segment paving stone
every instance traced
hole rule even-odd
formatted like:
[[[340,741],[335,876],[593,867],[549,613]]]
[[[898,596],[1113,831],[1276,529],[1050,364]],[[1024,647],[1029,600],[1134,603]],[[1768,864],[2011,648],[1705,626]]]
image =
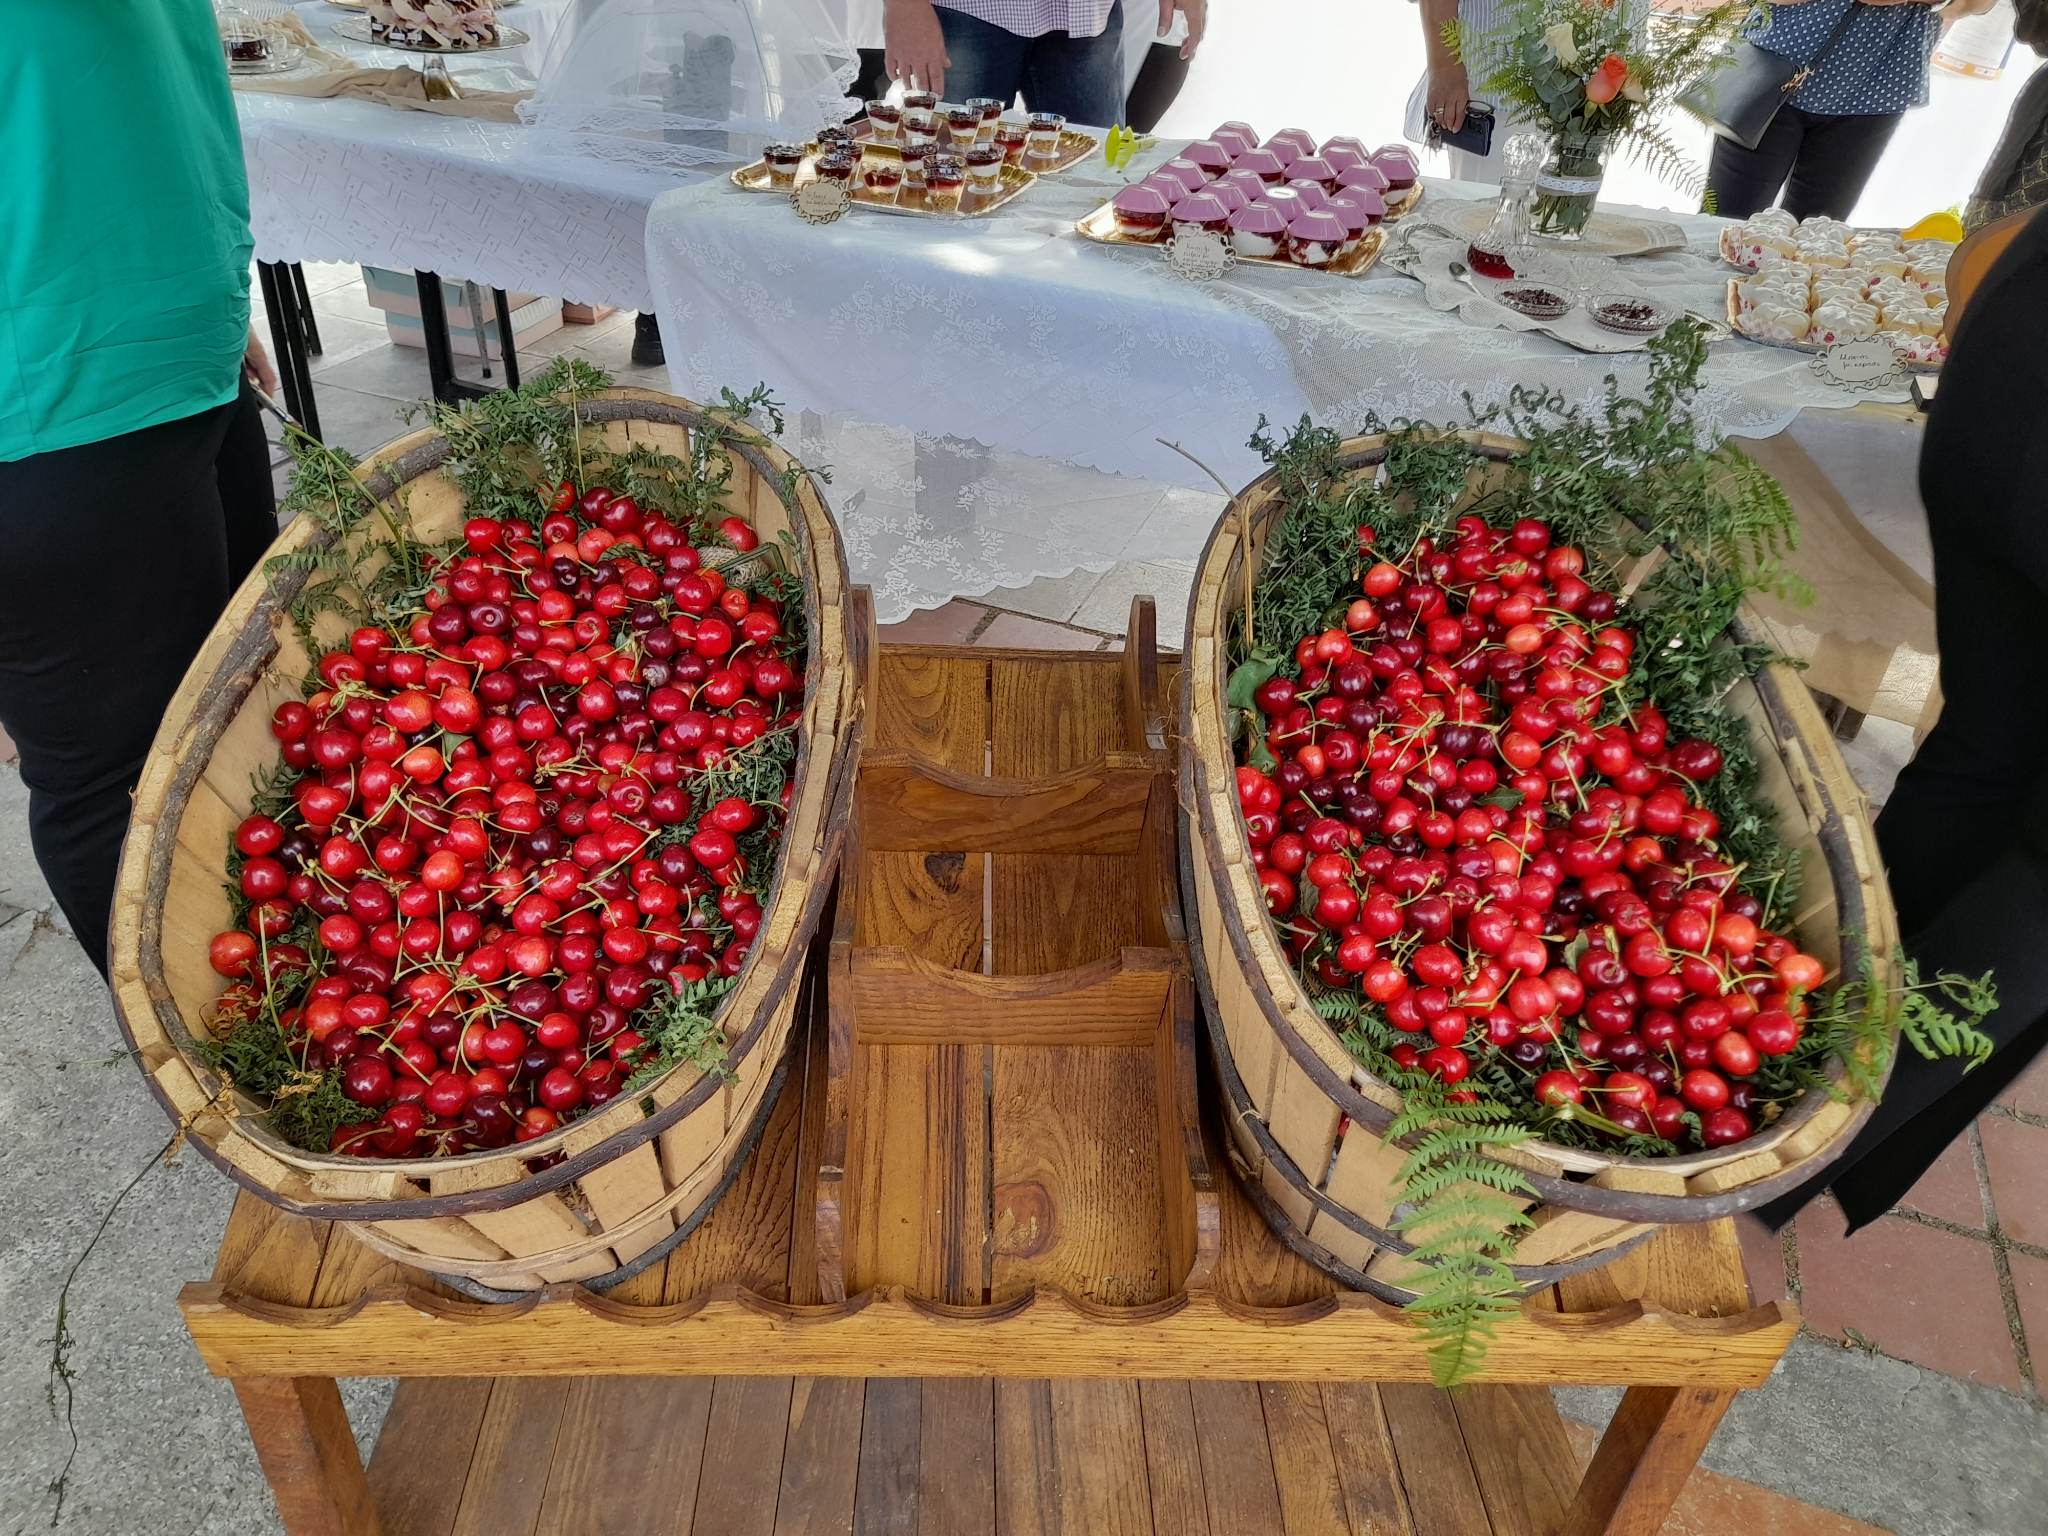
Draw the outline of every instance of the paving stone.
[[[1750,1217],[1737,1218],[1736,1224],[1747,1277],[1754,1301],[1759,1304],[1787,1299],[1789,1290],[1784,1251],[1784,1234],[1771,1232],[1762,1222]]]
[[[955,598],[940,608],[917,610],[900,622],[880,627],[879,638],[883,644],[903,644],[951,645],[963,643],[987,617],[990,610],[982,605]]]
[[[1744,1536],[1890,1536],[1888,1529],[1816,1507],[1770,1489],[1709,1470],[1696,1466],[1661,1529],[1661,1536],[1724,1536],[1733,1531]],[[1582,1468],[1589,1462],[1598,1437],[1592,1427],[1568,1420],[1565,1428]]]
[[[2039,1246],[2048,1246],[2048,1129],[1990,1115],[1981,1122],[1992,1196],[2001,1227],[2010,1238]]]
[[[1986,1219],[1973,1148],[1967,1135],[1952,1143],[1899,1203],[1906,1208],[1978,1231],[1986,1230]]]
[[[1989,1243],[1887,1215],[1846,1240],[1840,1210],[1829,1200],[1803,1212],[1797,1223],[1802,1312],[1814,1330],[1845,1342],[1863,1341],[1883,1352],[1946,1374],[2014,1391],[2023,1389]]]
[[[2048,1054],[2045,1054],[2020,1076],[1993,1102],[2024,1114],[2048,1118]]]
[[[2042,1395],[2044,1387],[2048,1387],[2048,1260],[2009,1250],[2008,1257],[2037,1395]]]
[[[976,639],[976,644],[1000,648],[1071,650],[1091,651],[1101,647],[1103,636],[1014,613],[998,613],[994,620]]]

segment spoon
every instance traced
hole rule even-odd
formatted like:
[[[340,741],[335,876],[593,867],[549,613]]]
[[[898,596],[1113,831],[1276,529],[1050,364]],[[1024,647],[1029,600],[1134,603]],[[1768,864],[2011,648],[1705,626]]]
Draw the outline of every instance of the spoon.
[[[1461,261],[1454,259],[1448,263],[1448,271],[1453,280],[1461,283],[1476,294],[1479,290],[1468,267]]]

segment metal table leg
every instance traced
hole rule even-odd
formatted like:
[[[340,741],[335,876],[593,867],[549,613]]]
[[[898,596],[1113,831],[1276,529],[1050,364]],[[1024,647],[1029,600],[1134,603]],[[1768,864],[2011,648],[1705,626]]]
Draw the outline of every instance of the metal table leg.
[[[268,318],[274,356],[287,410],[302,430],[317,440],[321,436],[310,370],[307,332],[310,322],[310,306],[303,306],[299,288],[286,264],[258,262],[258,280]]]
[[[495,392],[495,387],[457,378],[440,276],[430,271],[417,271],[416,280],[432,392],[436,400],[447,403],[479,398]],[[503,289],[492,290],[506,388],[518,388],[520,380],[507,294]],[[490,362],[486,343],[484,361],[485,378],[490,376]]]

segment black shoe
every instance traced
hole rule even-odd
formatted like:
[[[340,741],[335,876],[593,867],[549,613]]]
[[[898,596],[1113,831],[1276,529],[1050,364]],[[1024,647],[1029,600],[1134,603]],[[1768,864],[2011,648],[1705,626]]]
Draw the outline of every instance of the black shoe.
[[[665,355],[656,317],[653,313],[641,312],[636,315],[634,340],[631,351],[631,362],[638,367],[665,366]]]

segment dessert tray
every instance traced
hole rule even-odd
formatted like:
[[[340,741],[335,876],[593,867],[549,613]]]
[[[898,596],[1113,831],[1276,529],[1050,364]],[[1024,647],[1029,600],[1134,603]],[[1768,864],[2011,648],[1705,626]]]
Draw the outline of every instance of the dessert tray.
[[[1379,225],[1366,230],[1350,252],[1321,267],[1305,267],[1283,256],[1249,256],[1232,254],[1236,263],[1325,273],[1352,278],[1362,276],[1376,264],[1386,243],[1385,231]],[[1151,249],[1164,253],[1170,245],[1170,229],[1153,240],[1126,233],[1119,228],[1111,204],[1105,203],[1076,223],[1076,232],[1086,239],[1100,244]]]
[[[332,29],[334,34],[350,41],[403,51],[441,56],[452,54],[469,54],[504,50],[523,46],[531,41],[530,35],[521,29],[502,22],[496,22],[497,42],[458,48],[450,48],[373,37],[368,16],[353,16],[334,22]]]
[[[881,191],[865,186],[863,167],[867,161],[865,153],[848,187],[849,201],[855,207],[893,214],[953,220],[982,218],[1009,204],[1037,180],[1036,173],[1006,163],[999,168],[1000,186],[992,193],[980,193],[964,187],[956,204],[932,202],[928,194],[904,189]],[[792,180],[778,181],[764,159],[732,170],[729,182],[744,191],[789,196],[798,188],[817,179],[817,142],[810,142]],[[895,151],[874,145],[869,152],[891,154]]]
[[[1055,175],[1067,170],[1100,148],[1101,140],[1087,133],[1069,128],[1060,132],[1056,153],[1051,157],[1017,166],[1037,176]],[[865,116],[846,123],[847,130],[857,139],[865,141],[872,136],[872,125]],[[935,144],[942,148],[951,147],[951,135],[945,124],[940,123]]]
[[[1742,308],[1739,280],[1730,279],[1726,291],[1726,319],[1733,332],[1749,342],[1817,355],[1825,353],[1831,343],[1773,336],[1759,332],[1753,323],[1751,315]],[[1941,359],[1914,357],[1882,335],[1872,334],[1845,339],[1886,341],[1898,356],[1899,365],[1905,372],[1926,375],[1939,373],[1941,366]],[[1941,353],[1945,357],[1945,343]]]

